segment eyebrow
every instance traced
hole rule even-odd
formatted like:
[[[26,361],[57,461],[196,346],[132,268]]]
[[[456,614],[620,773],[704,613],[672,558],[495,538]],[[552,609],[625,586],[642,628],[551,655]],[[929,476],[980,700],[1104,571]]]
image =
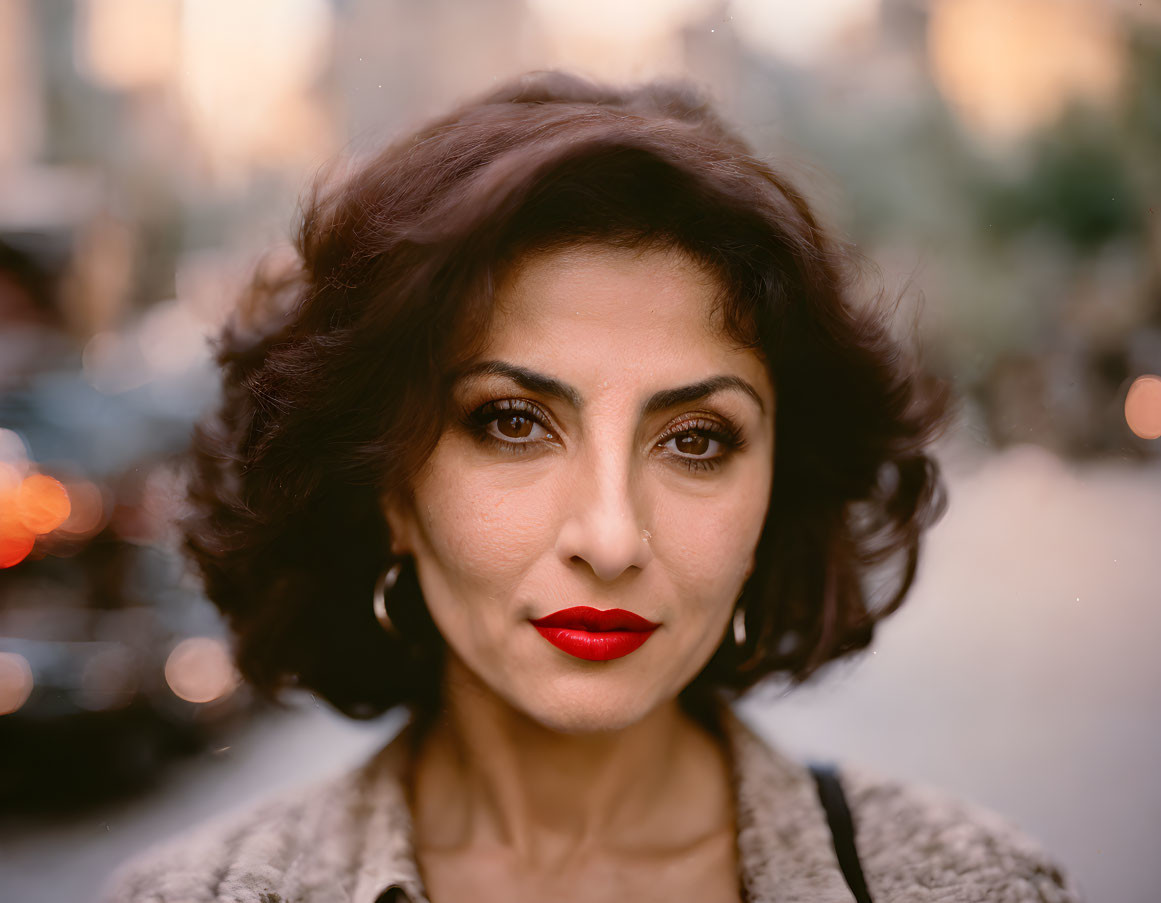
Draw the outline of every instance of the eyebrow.
[[[697,401],[722,391],[739,391],[752,398],[765,415],[765,406],[759,393],[748,381],[733,375],[722,374],[709,377],[688,385],[657,391],[641,406],[640,415],[644,417],[672,407]],[[500,360],[485,360],[469,366],[457,379],[457,383],[480,375],[496,375],[508,378],[528,391],[566,401],[578,410],[584,407],[583,398],[576,389],[550,376]]]

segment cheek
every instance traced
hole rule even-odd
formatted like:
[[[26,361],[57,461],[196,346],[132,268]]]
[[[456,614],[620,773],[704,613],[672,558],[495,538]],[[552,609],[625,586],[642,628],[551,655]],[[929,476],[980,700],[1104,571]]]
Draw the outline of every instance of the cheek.
[[[744,484],[725,498],[718,496],[706,498],[670,496],[659,506],[657,536],[653,549],[685,586],[699,587],[711,598],[724,597],[735,591],[743,582],[764,523],[768,505],[768,486],[763,490],[762,480],[756,480],[753,490]]]
[[[435,565],[457,584],[496,591],[517,580],[531,558],[539,554],[550,528],[549,503],[544,493],[524,492],[502,484],[485,468],[471,468],[437,456],[426,480],[416,493],[417,513],[425,544]]]

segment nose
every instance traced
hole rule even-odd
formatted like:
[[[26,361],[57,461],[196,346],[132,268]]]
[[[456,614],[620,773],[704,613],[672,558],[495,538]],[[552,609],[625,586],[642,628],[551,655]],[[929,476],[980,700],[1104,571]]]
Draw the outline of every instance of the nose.
[[[562,560],[573,565],[586,564],[601,581],[611,582],[631,568],[642,569],[653,556],[646,520],[648,516],[641,480],[635,480],[630,456],[626,450],[592,451],[577,462],[570,475],[570,483],[563,495],[566,510],[557,541],[557,552]]]

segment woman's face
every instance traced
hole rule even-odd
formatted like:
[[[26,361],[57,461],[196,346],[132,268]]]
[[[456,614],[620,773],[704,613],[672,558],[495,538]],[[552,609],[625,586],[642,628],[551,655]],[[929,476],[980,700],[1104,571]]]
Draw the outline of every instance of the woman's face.
[[[633,251],[587,245],[528,256],[497,291],[496,315],[478,368],[455,387],[455,406],[464,416],[447,427],[413,490],[413,504],[384,504],[396,551],[413,555],[427,608],[449,647],[449,665],[532,719],[559,731],[598,731],[628,726],[677,695],[707,662],[724,635],[753,559],[767,510],[773,472],[774,392],[766,367],[753,351],[736,351],[708,322],[716,284],[685,255],[675,251]],[[591,634],[540,629],[531,621],[577,606],[630,612],[658,625],[637,648]]]

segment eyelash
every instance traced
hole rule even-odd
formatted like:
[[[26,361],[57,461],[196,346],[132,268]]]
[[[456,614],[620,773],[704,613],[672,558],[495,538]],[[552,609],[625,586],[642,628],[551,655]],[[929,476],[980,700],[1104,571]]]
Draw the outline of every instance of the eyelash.
[[[524,447],[536,444],[535,442],[513,442],[500,439],[488,432],[488,427],[505,413],[514,412],[525,416],[553,435],[546,424],[547,417],[536,405],[521,399],[504,399],[486,403],[468,414],[464,419],[464,425],[480,442],[497,448],[506,453],[518,455],[526,453]],[[692,473],[717,470],[728,458],[745,447],[746,442],[738,428],[729,423],[721,424],[703,419],[681,422],[659,439],[657,445],[661,446],[672,438],[690,433],[696,433],[716,441],[726,450],[714,458],[702,459],[676,454],[671,455]]]

